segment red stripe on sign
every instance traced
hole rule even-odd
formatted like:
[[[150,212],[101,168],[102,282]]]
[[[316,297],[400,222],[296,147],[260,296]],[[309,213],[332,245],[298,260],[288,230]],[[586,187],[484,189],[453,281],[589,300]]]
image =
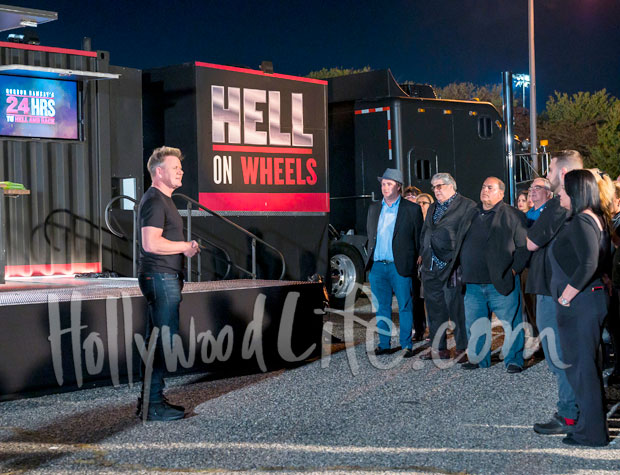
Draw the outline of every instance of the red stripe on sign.
[[[283,79],[295,80],[296,81],[326,85],[329,83],[324,80],[314,79],[276,73],[268,74],[261,71],[244,68],[229,66],[219,65],[211,63],[199,62],[195,62],[195,66],[216,69],[238,72],[248,74],[258,75],[268,77],[273,77]]]
[[[388,140],[388,148],[391,149],[392,149],[392,141],[390,140]]]
[[[356,110],[355,113],[355,115],[359,115],[362,114],[362,110]]]
[[[279,147],[264,147],[248,146],[226,145],[213,145],[213,150],[216,151],[239,152],[252,152],[261,153],[259,152],[270,153],[296,154],[305,155],[312,154],[312,148]]]
[[[199,203],[214,211],[263,212],[329,212],[329,193],[199,193]]]
[[[383,107],[384,111],[389,111],[390,109],[390,107],[384,107],[384,109]]]
[[[72,275],[78,273],[97,272],[101,272],[102,267],[100,262],[94,262],[90,263],[51,264],[21,265],[13,265],[5,267],[5,274],[7,278],[14,277],[47,276],[54,275]]]
[[[391,120],[388,120],[387,122],[387,126],[388,130],[391,130]]]
[[[93,51],[87,51],[54,47],[49,47],[33,45],[21,44],[16,44],[16,43],[0,41],[0,47],[4,47],[18,49],[36,51],[54,53],[59,53],[83,56],[92,57],[97,57],[97,52]]]

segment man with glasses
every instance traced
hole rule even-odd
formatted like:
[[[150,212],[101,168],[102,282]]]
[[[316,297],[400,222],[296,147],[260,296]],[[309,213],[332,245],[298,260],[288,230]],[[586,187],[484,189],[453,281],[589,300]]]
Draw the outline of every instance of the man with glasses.
[[[546,178],[539,177],[534,179],[529,189],[529,198],[533,204],[526,214],[527,226],[529,229],[540,216],[549,201],[553,196],[550,183]],[[538,281],[541,277],[539,270],[535,269],[533,275],[530,277],[529,269],[525,269],[521,277],[522,279],[522,285],[524,305],[524,316],[531,327],[533,337],[538,337],[539,331],[536,322],[536,303],[535,288],[539,286]]]
[[[468,211],[462,221],[457,238],[456,255],[462,267],[462,280],[467,286],[464,300],[467,330],[469,342],[468,351],[469,362],[461,367],[470,370],[489,367],[491,363],[491,318],[493,312],[501,322],[505,333],[503,351],[505,368],[508,373],[520,373],[523,368],[524,331],[522,326],[520,274],[527,264],[529,253],[526,246],[526,221],[523,213],[503,202],[505,185],[501,180],[495,177],[489,177],[484,181],[480,194],[480,203]]]
[[[544,210],[529,229],[527,235],[527,248],[534,253],[531,258],[526,292],[536,295],[536,323],[540,334],[541,344],[550,370],[555,374],[558,385],[558,394],[557,411],[547,423],[534,424],[534,432],[547,435],[568,433],[578,417],[578,412],[574,392],[561,365],[562,361],[562,353],[559,339],[555,297],[551,296],[550,283],[552,270],[547,262],[547,252],[552,241],[568,217],[568,212],[560,206],[560,198],[556,196],[544,203]],[[552,158],[547,176],[551,192],[556,194],[560,191],[565,174],[572,170],[583,168],[583,159],[579,152],[572,150],[565,150]]]
[[[538,219],[545,207],[547,202],[553,197],[553,193],[551,191],[551,185],[548,179],[539,177],[534,179],[529,189],[529,197],[534,205],[526,214],[526,218],[528,222],[528,228]]]
[[[450,279],[450,271],[453,260],[457,233],[461,221],[468,210],[475,207],[475,202],[458,194],[456,180],[448,173],[438,173],[433,176],[431,183],[437,201],[430,205],[422,230],[421,241],[422,245],[420,259],[424,293],[429,323],[429,334],[432,350],[422,355],[421,360],[434,358],[449,359],[451,355],[447,348],[445,324],[450,320],[455,324],[454,332],[456,343],[457,358],[466,352],[467,343],[462,288]]]

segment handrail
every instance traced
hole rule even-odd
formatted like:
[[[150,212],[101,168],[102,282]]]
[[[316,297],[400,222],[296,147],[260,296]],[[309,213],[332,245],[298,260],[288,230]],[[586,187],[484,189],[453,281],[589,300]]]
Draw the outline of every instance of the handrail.
[[[252,238],[252,272],[234,263],[230,257],[230,254],[222,247],[217,245],[200,234],[191,231],[191,207],[188,216],[188,232],[191,236],[195,236],[200,240],[204,241],[209,245],[219,250],[225,255],[225,259],[214,254],[214,257],[218,260],[226,262],[227,268],[224,279],[229,275],[231,266],[254,279],[257,277],[256,270],[256,242],[260,242],[277,253],[282,263],[282,270],[279,280],[283,279],[286,268],[285,260],[283,254],[276,248],[247,230],[217,213],[205,207],[191,198],[183,194],[178,193],[174,195],[184,199],[189,203],[192,203]],[[134,203],[133,212],[133,244],[132,248],[133,276],[137,277],[137,259],[136,244],[138,243],[137,208],[138,201],[132,197],[125,195],[120,195],[111,199],[106,206],[104,213],[104,217],[105,223],[109,231],[114,235],[123,239],[127,239],[124,233],[114,228],[110,219],[110,212],[112,204],[121,199],[127,199]],[[207,247],[200,242],[201,249],[207,249]],[[191,267],[188,266],[188,274],[191,274]]]
[[[126,199],[134,203],[132,210],[133,218],[132,263],[132,274],[135,279],[137,276],[137,260],[136,243],[138,242],[137,229],[137,217],[138,201],[134,198],[127,195],[120,195],[111,199],[106,206],[104,213],[104,218],[106,226],[111,233],[120,238],[126,238],[123,233],[120,233],[112,227],[109,218],[109,212],[113,203],[121,199]]]
[[[280,281],[284,278],[286,267],[284,255],[276,248],[249,231],[214,211],[204,206],[195,200],[181,193],[176,193],[172,196],[184,199],[189,203],[196,205],[199,208],[216,217],[246,235],[252,238],[252,272],[248,274],[251,275],[253,279],[256,279],[256,242],[259,242],[274,251],[279,255],[282,265],[282,270],[279,279]],[[191,209],[188,215],[188,220],[191,220]]]
[[[224,254],[226,258],[224,259],[211,252],[216,260],[227,262],[227,269],[222,278],[224,281],[228,276],[230,272],[231,266],[237,268],[236,264],[233,263],[229,253],[224,248],[217,245],[197,232],[193,231],[191,234],[196,237],[202,242],[199,242],[199,246],[204,250],[209,249],[201,243],[205,242],[214,248],[220,250]],[[241,268],[240,270],[246,270]],[[199,274],[201,272],[196,272]]]
[[[124,234],[113,229],[109,220],[109,212],[113,203],[118,200],[123,198],[128,200],[134,203],[134,211],[135,209],[135,205],[138,203],[136,199],[127,195],[120,195],[111,199],[106,206],[104,213],[104,217],[105,223],[110,232],[116,236],[120,238],[127,238]]]

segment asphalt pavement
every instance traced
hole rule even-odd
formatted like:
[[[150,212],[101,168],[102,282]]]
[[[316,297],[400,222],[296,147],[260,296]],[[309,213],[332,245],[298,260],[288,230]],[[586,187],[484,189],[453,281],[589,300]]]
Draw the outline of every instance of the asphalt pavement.
[[[187,407],[188,416],[180,421],[143,423],[135,415],[135,402],[139,392],[138,386],[104,387],[0,403],[0,472],[7,473],[217,472],[221,473],[237,471],[304,473],[320,472],[347,473],[356,472],[561,474],[620,473],[620,442],[604,448],[576,448],[563,445],[561,436],[540,436],[533,432],[532,423],[548,420],[555,410],[555,382],[544,362],[535,362],[520,374],[507,374],[500,361],[488,369],[465,371],[458,364],[401,358],[401,352],[379,357],[367,354],[366,326],[371,314],[361,309],[351,345],[325,343],[325,357],[296,368],[257,374],[214,374],[181,376],[168,379],[170,400]],[[326,318],[328,330],[344,338],[343,315],[334,313]],[[620,414],[611,419],[612,435],[620,435]]]

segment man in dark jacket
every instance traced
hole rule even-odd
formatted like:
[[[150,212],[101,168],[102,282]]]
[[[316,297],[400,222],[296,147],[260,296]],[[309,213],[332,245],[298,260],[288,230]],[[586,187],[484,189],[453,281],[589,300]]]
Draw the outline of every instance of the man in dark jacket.
[[[456,285],[455,278],[450,279],[450,272],[454,258],[457,233],[460,224],[467,211],[476,206],[474,202],[458,193],[456,181],[449,173],[438,173],[433,176],[431,183],[437,201],[430,206],[422,229],[420,258],[425,300],[429,323],[429,336],[432,346],[432,351],[421,355],[422,359],[440,358],[447,359],[451,356],[446,344],[446,329],[441,326],[450,320],[455,324],[454,332],[456,343],[457,357],[463,354],[467,347],[463,294],[461,285]],[[436,336],[441,327],[441,331],[436,342]]]
[[[544,210],[528,231],[527,244],[528,248],[532,253],[526,291],[536,295],[537,308],[536,322],[540,335],[541,344],[549,367],[556,377],[558,388],[557,410],[548,422],[534,424],[534,431],[544,435],[567,434],[575,424],[579,414],[574,391],[568,380],[564,367],[559,363],[564,361],[559,336],[556,312],[556,299],[550,295],[551,266],[548,260],[548,254],[552,241],[564,224],[569,215],[568,211],[560,206],[560,198],[556,196],[545,203]],[[579,151],[565,150],[552,158],[547,175],[551,191],[557,194],[562,187],[565,174],[573,170],[583,168],[583,159]]]
[[[465,370],[490,366],[491,328],[491,317],[493,312],[502,323],[505,334],[503,350],[505,367],[508,373],[520,373],[523,367],[524,332],[522,322],[520,282],[519,275],[526,266],[529,256],[526,244],[527,227],[524,214],[503,202],[505,186],[501,179],[490,177],[483,182],[479,205],[469,210],[462,221],[457,238],[456,255],[462,267],[462,280],[466,284],[465,303],[466,326],[469,340],[468,355],[470,361],[462,366]]]
[[[379,344],[375,351],[377,355],[390,353],[391,317],[392,294],[396,294],[399,310],[400,336],[400,346],[405,352],[404,357],[413,357],[411,336],[413,323],[412,308],[412,286],[411,277],[416,273],[420,234],[423,222],[421,209],[418,205],[401,198],[401,191],[403,180],[402,171],[387,168],[380,180],[383,197],[383,201],[372,203],[369,208],[367,222],[368,244],[368,259],[365,267],[370,270],[369,277],[371,288],[373,306],[376,310],[379,335]]]

